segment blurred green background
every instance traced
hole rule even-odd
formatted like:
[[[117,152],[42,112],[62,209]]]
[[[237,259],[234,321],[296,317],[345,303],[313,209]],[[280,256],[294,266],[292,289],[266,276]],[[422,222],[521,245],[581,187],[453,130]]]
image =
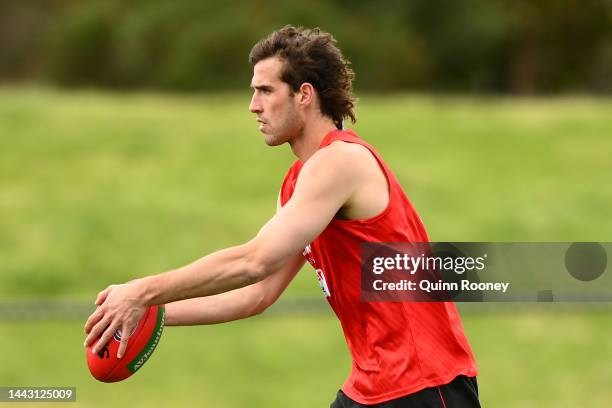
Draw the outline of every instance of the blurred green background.
[[[155,355],[137,375],[121,384],[98,384],[87,372],[82,345],[84,319],[96,293],[107,285],[178,267],[214,250],[250,239],[274,212],[279,185],[293,158],[288,147],[267,148],[248,109],[250,70],[246,55],[255,41],[286,23],[320,26],[333,32],[357,71],[358,118],[355,130],[377,147],[400,180],[435,241],[609,241],[612,233],[611,205],[612,99],[606,96],[612,89],[611,3],[603,1],[394,1],[384,2],[316,1],[299,5],[282,2],[132,1],[5,1],[0,4],[0,306],[0,386],[77,386],[77,407],[127,403],[131,406],[327,407],[350,371],[350,360],[339,325],[327,306],[310,267],[305,267],[270,313],[245,321],[207,327],[167,328]],[[560,305],[545,309],[470,305],[462,317],[479,365],[483,407],[609,407],[612,403],[612,328],[609,308]],[[54,304],[64,305],[61,313],[28,312],[29,303],[53,309]]]

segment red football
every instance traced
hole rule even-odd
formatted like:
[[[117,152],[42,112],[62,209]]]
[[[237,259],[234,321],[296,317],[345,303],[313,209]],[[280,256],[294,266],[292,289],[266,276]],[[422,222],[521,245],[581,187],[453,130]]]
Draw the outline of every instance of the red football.
[[[165,309],[163,304],[150,307],[141,318],[130,336],[126,350],[122,359],[116,358],[122,334],[121,330],[117,330],[112,338],[105,347],[95,354],[91,350],[97,341],[96,339],[86,350],[87,365],[93,377],[102,382],[115,382],[123,380],[129,377],[139,369],[150,357],[159,342],[164,326]]]

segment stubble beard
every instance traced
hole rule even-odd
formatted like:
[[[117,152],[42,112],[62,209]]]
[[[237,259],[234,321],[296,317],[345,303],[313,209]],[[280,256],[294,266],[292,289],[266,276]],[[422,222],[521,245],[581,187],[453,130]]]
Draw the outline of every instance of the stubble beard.
[[[288,142],[291,144],[292,140],[295,140],[301,133],[304,127],[299,117],[292,108],[283,121],[277,128],[270,133],[265,134],[265,143],[269,146],[278,146]]]

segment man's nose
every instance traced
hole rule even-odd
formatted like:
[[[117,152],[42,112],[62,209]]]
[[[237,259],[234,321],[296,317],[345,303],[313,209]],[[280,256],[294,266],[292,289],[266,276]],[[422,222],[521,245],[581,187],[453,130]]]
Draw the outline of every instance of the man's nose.
[[[250,112],[255,113],[261,113],[262,111],[261,105],[255,95],[253,95],[249,107]]]

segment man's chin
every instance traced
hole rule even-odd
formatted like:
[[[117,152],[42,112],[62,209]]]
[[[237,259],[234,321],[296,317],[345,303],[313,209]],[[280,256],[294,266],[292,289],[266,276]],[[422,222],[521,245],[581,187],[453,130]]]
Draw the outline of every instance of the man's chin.
[[[264,133],[264,137],[265,143],[269,146],[278,146],[283,144],[284,142],[282,139],[274,135]]]
[[[265,140],[266,145],[273,147],[274,146],[278,146],[283,144],[285,142],[280,141],[277,139],[271,139],[266,137]]]

